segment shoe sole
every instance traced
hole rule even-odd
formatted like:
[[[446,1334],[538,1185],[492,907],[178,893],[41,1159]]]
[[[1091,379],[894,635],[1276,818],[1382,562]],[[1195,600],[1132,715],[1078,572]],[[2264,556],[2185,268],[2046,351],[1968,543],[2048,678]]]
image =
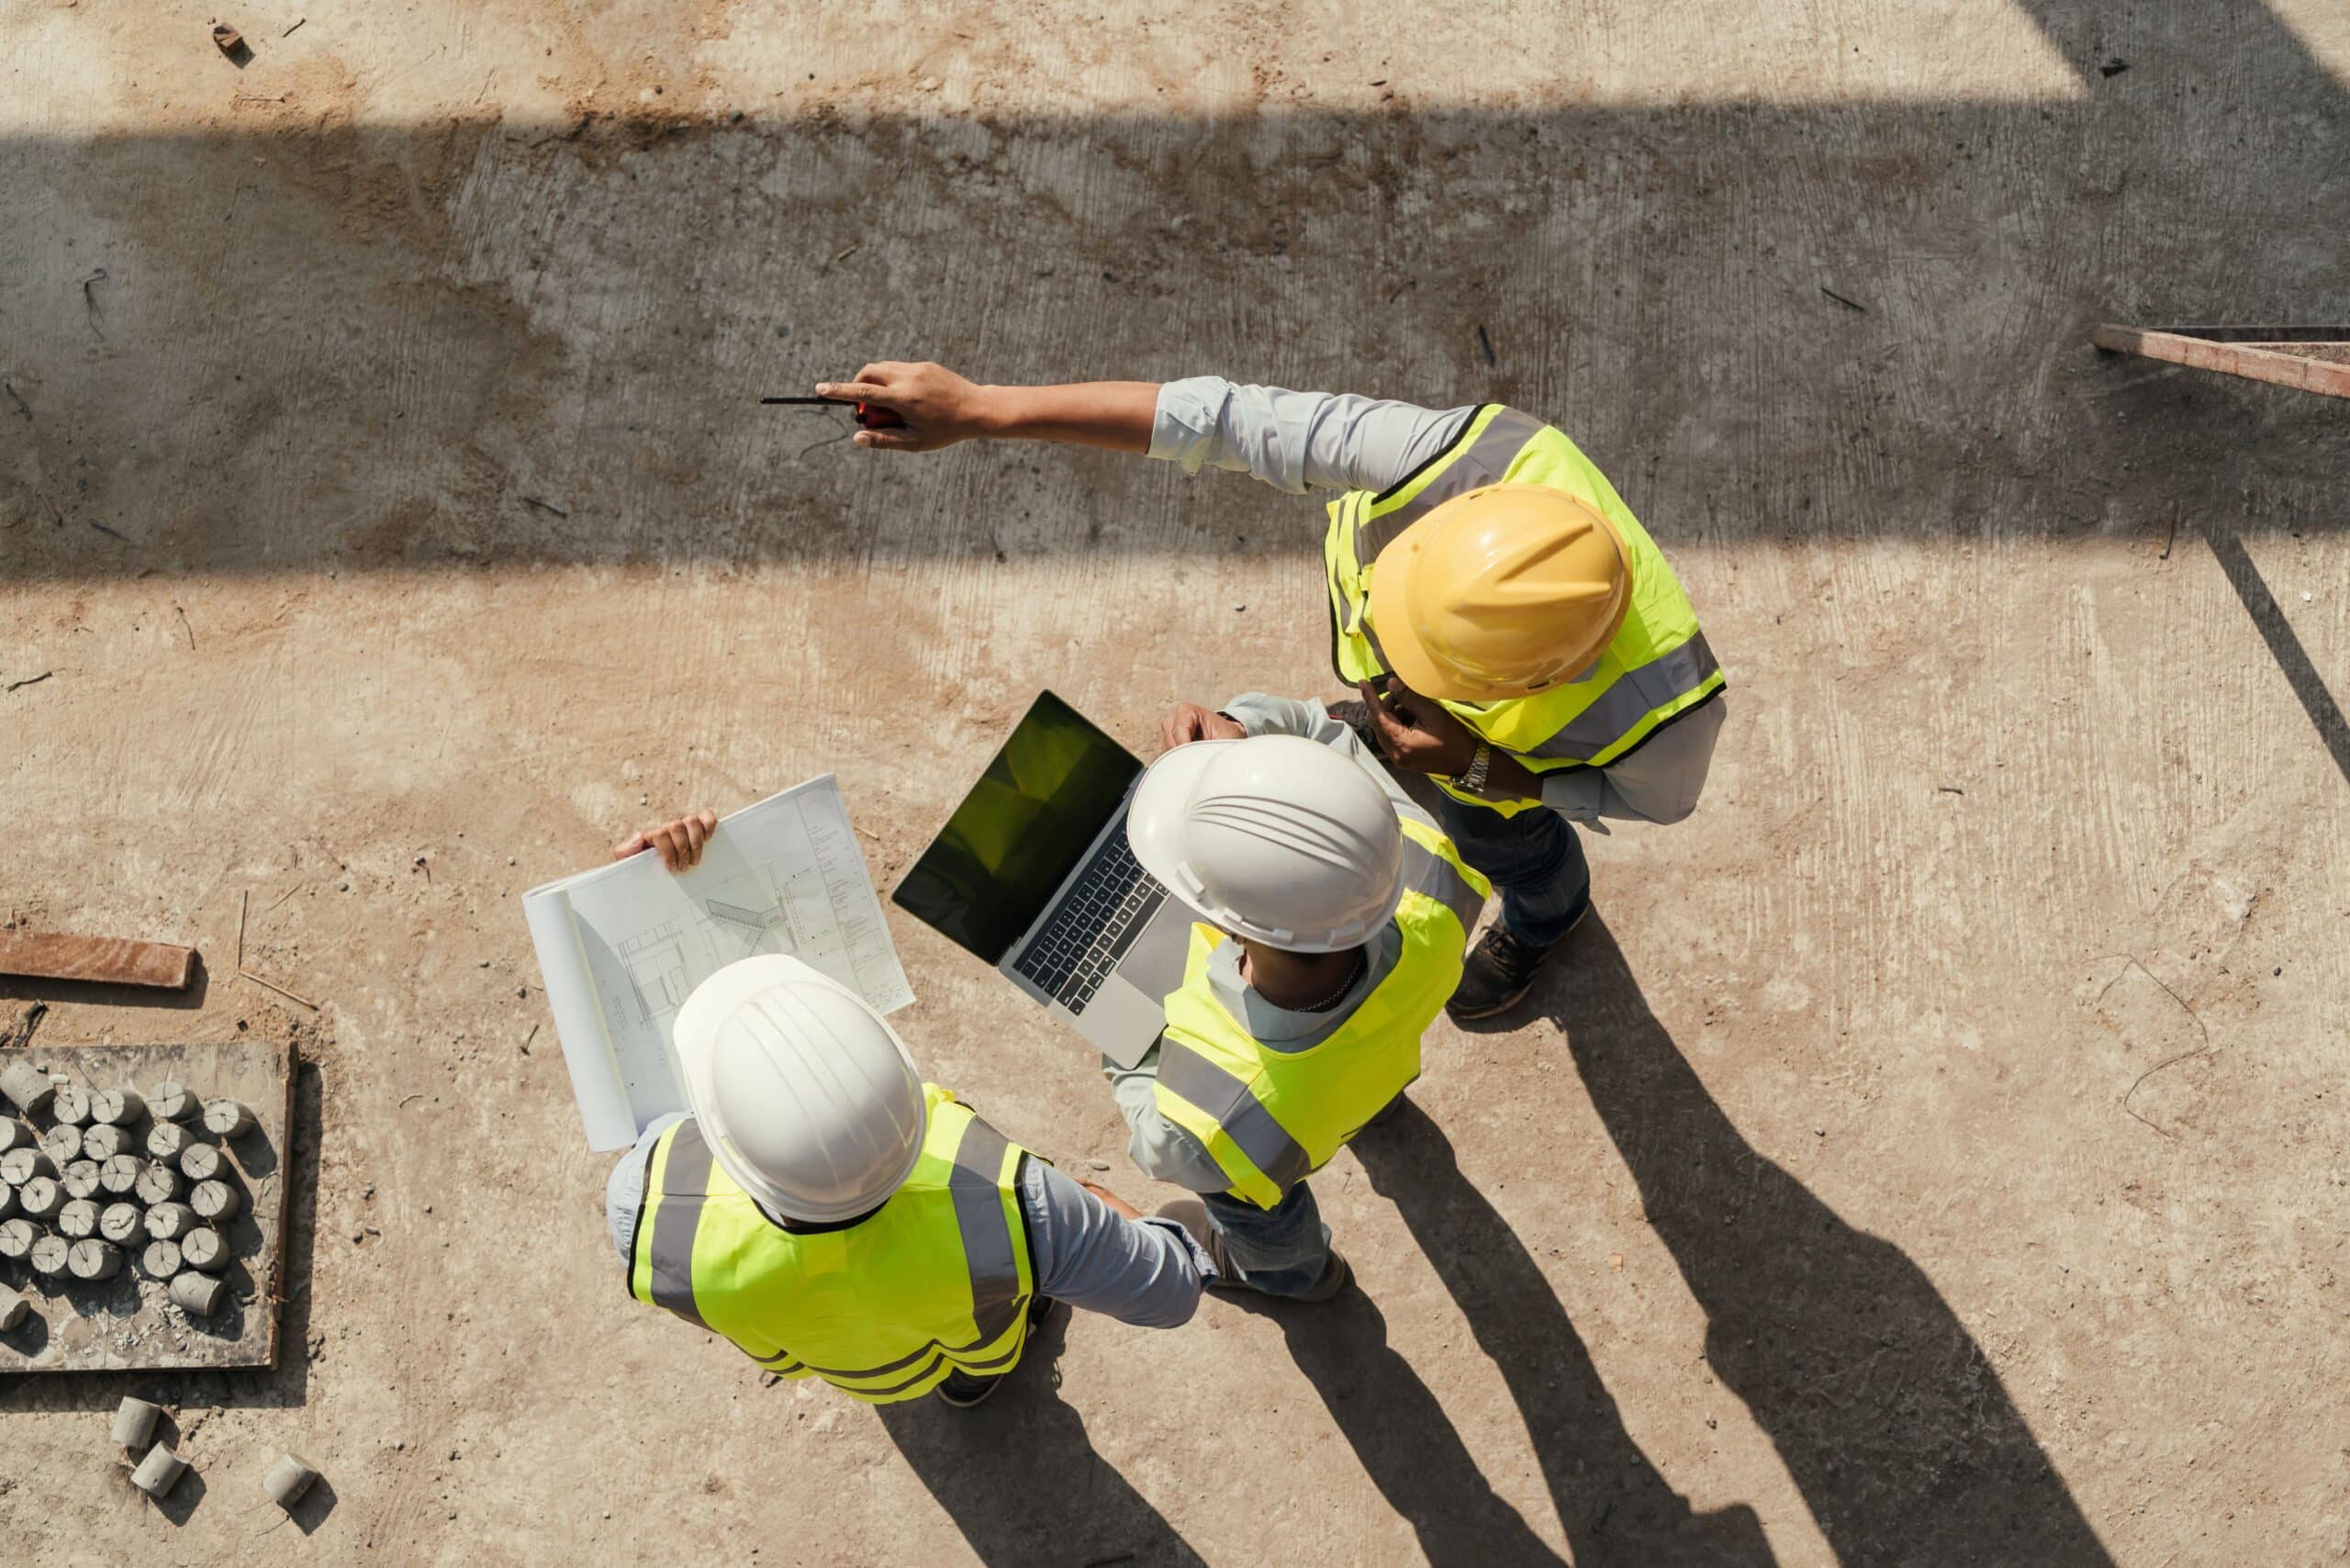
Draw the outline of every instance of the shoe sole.
[[[1531,980],[1504,999],[1475,1010],[1468,1010],[1449,1002],[1446,1006],[1447,1014],[1458,1022],[1476,1021],[1495,1016],[1510,1010],[1522,1002],[1532,988]]]

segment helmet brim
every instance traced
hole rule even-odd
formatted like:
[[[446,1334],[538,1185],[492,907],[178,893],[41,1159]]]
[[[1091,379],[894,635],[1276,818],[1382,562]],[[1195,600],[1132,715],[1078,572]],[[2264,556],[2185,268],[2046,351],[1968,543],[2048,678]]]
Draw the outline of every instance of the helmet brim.
[[[1219,754],[1240,742],[1234,740],[1204,740],[1189,743],[1166,752],[1150,764],[1128,807],[1126,828],[1129,845],[1140,867],[1196,916],[1215,923],[1218,913],[1204,908],[1189,893],[1181,872],[1188,807],[1203,771]]]

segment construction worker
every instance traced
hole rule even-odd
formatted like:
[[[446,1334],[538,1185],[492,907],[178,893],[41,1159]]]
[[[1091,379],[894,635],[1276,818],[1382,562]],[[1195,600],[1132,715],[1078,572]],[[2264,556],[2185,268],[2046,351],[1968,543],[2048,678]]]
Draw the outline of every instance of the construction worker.
[[[1148,768],[1128,808],[1127,834],[1138,862],[1197,917],[1181,986],[1167,997],[1165,1032],[1135,1070],[1102,1063],[1131,1130],[1130,1151],[1144,1172],[1199,1194],[1160,1209],[1207,1245],[1223,1282],[1312,1302],[1335,1296],[1348,1277],[1305,1181],[1419,1076],[1421,1036],[1460,980],[1469,933],[1490,887],[1323,704],[1248,695],[1214,712],[1184,703],[1162,725],[1168,750]]]
[[[857,431],[856,443],[882,451],[924,452],[977,437],[1036,439],[1111,447],[1199,467],[1239,469],[1290,493],[1335,489],[1324,547],[1335,668],[1365,702],[1358,717],[1396,767],[1429,776],[1445,795],[1440,819],[1464,856],[1502,890],[1502,914],[1476,946],[1449,1009],[1462,1020],[1494,1015],[1514,1005],[1590,903],[1589,868],[1572,823],[1604,832],[1603,819],[1676,823],[1695,810],[1725,715],[1724,678],[1671,566],[1606,479],[1561,431],[1536,417],[1494,403],[1438,411],[1402,403],[1233,384],[1223,379],[982,387],[936,364],[868,364],[853,383],[819,385],[818,395],[861,400],[895,413],[902,426]]]
[[[998,1132],[943,1088],[923,1081],[898,1035],[861,997],[795,958],[768,954],[730,963],[695,988],[677,1014],[672,1037],[691,1114],[657,1119],[610,1175],[606,1217],[632,1295],[729,1338],[760,1365],[789,1378],[821,1377],[864,1402],[887,1404],[931,1393],[958,1407],[984,1400],[1018,1362],[1028,1330],[1059,1300],[1149,1327],[1186,1323],[1215,1266],[1178,1221],[1146,1219],[1103,1189],[1073,1182]],[[697,861],[717,821],[706,812],[644,831],[619,846],[623,857],[654,847],[674,871]]]

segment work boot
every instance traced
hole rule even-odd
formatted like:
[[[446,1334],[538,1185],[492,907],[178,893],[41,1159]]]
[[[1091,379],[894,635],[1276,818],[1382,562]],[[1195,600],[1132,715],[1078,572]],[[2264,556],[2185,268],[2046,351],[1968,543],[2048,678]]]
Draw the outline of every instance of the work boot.
[[[1307,1292],[1292,1299],[1311,1303],[1325,1302],[1337,1295],[1348,1283],[1349,1267],[1343,1255],[1337,1249],[1331,1248],[1323,1274]]]
[[[1004,1379],[1002,1375],[976,1376],[957,1369],[934,1390],[935,1396],[950,1406],[967,1408],[979,1405],[990,1396]]]
[[[1547,945],[1538,946],[1519,940],[1496,920],[1465,960],[1463,975],[1446,1008],[1456,1023],[1489,1018],[1509,1010],[1526,995],[1545,960],[1565,939],[1564,935]]]

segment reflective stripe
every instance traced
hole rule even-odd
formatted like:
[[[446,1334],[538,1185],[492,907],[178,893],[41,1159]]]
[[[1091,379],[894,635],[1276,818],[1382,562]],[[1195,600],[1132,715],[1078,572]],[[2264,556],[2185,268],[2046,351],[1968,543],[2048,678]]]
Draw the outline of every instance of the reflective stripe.
[[[701,1327],[708,1327],[696,1309],[693,1289],[693,1254],[713,1159],[695,1120],[689,1118],[678,1125],[671,1137],[666,1160],[658,1184],[660,1198],[655,1210],[649,1250],[651,1293],[653,1303]]]
[[[1687,641],[1642,666],[1620,674],[1592,703],[1558,732],[1525,755],[1547,758],[1586,759],[1596,756],[1620,740],[1653,711],[1695,689],[1719,667],[1701,630]]]
[[[1292,1137],[1244,1082],[1169,1034],[1162,1036],[1158,1081],[1167,1090],[1214,1119],[1224,1132],[1249,1160],[1283,1193],[1310,1173],[1313,1164],[1305,1149]]]
[[[1457,917],[1464,935],[1473,929],[1485,896],[1448,860],[1407,835],[1404,842],[1406,889],[1444,903]]]
[[[1470,490],[1500,481],[1519,452],[1546,427],[1543,421],[1505,406],[1465,447],[1448,458],[1442,470],[1408,500],[1360,524],[1354,543],[1358,567],[1370,566],[1384,548],[1407,527],[1438,505]]]
[[[998,1179],[1010,1144],[998,1131],[973,1115],[958,1142],[948,1186],[961,1235],[979,1338],[968,1349],[976,1350],[1007,1331],[1022,1307],[1019,1270]]]

